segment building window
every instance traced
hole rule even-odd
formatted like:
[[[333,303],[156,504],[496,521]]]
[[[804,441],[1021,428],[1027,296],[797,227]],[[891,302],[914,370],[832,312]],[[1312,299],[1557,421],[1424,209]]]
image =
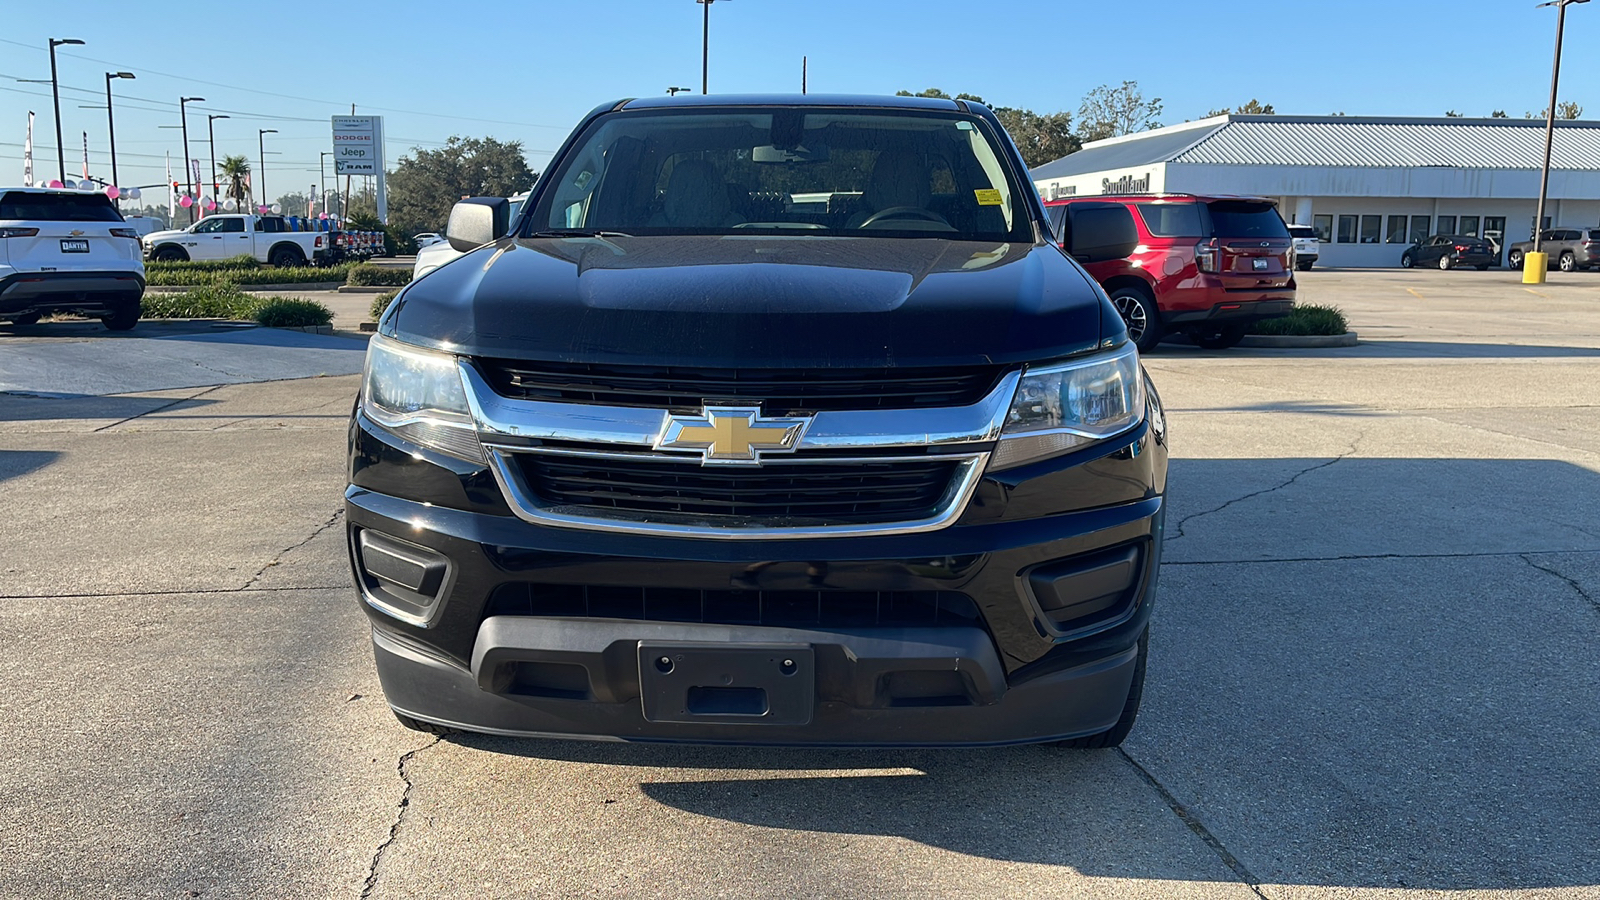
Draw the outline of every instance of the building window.
[[[1438,216],[1438,224],[1437,233],[1443,235],[1452,235],[1456,234],[1456,216]]]
[[[1411,216],[1411,243],[1419,244],[1431,235],[1431,216]]]
[[[1484,236],[1499,243],[1503,243],[1505,237],[1506,217],[1489,216],[1484,218]]]
[[[1403,215],[1392,215],[1388,217],[1387,244],[1403,244],[1407,242],[1407,217]]]
[[[1332,232],[1333,224],[1333,219],[1332,215],[1321,214],[1313,216],[1313,226],[1319,241],[1323,243],[1331,243],[1333,238]]]
[[[1338,220],[1338,229],[1337,242],[1342,244],[1347,243],[1356,243],[1357,215],[1339,215]]]
[[[1480,235],[1479,228],[1480,218],[1477,216],[1461,216],[1459,222],[1460,235],[1477,237]]]
[[[1375,244],[1380,243],[1382,218],[1376,215],[1363,215],[1361,221],[1360,242],[1364,244]]]

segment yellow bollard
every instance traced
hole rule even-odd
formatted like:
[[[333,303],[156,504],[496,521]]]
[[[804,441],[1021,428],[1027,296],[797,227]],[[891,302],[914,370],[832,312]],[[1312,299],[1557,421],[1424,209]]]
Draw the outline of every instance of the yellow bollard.
[[[1528,252],[1524,256],[1522,284],[1544,284],[1546,279],[1548,264],[1548,254],[1544,252]]]

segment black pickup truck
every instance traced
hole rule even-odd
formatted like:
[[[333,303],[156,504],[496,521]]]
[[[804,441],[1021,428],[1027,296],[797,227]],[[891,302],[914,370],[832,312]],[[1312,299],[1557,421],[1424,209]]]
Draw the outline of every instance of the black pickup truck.
[[[422,730],[706,743],[968,745],[1053,741],[1076,747],[1113,747],[1129,732],[1139,705],[1163,530],[1167,456],[1164,413],[1116,310],[1078,263],[1130,253],[1137,237],[1123,208],[1081,203],[1054,237],[1020,156],[991,110],[963,100],[805,96],[680,97],[607,103],[583,119],[513,220],[503,199],[465,200],[453,210],[447,237],[464,255],[408,286],[389,307],[371,344],[349,440],[348,547],[387,700],[403,724]]]

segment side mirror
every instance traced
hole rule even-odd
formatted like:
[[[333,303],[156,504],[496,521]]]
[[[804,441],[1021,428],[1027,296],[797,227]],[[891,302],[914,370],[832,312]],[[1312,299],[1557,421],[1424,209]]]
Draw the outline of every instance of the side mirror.
[[[1130,209],[1120,203],[1084,202],[1067,204],[1063,230],[1063,248],[1078,261],[1085,263],[1126,258],[1132,254],[1140,242]]]
[[[492,197],[476,197],[463,200],[455,204],[451,211],[446,231],[447,238],[452,247],[458,251],[466,253],[497,240],[508,232],[510,203],[506,198]]]

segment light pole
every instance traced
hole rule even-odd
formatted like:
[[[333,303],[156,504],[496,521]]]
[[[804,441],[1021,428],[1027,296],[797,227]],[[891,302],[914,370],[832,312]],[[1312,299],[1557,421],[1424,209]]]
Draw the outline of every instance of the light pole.
[[[232,118],[228,115],[222,114],[208,114],[208,141],[210,145],[210,151],[213,181],[212,183],[213,191],[211,198],[213,202],[217,202],[217,196],[219,189],[217,177],[216,158],[214,140],[214,129],[213,124],[215,120]]]
[[[1542,252],[1542,234],[1545,208],[1547,200],[1549,176],[1558,91],[1565,13],[1567,6],[1576,3],[1584,3],[1590,0],[1551,0],[1536,7],[1558,6],[1558,16],[1549,105],[1547,111],[1546,130],[1539,197],[1534,224],[1534,240],[1532,253],[1524,258],[1524,283],[1544,283],[1548,266],[1547,255]]]
[[[64,148],[62,137],[59,98],[59,91],[55,47],[62,45],[84,45],[84,41],[76,39],[61,39],[49,38],[49,48],[51,68],[51,80],[55,122],[56,140],[58,151],[58,179],[64,183],[65,179]]]
[[[120,182],[118,178],[116,161],[114,127],[114,119],[112,111],[112,103],[111,82],[115,79],[134,79],[135,77],[132,73],[124,72],[105,73],[106,85],[109,142],[112,179],[112,183],[120,189]],[[114,202],[120,209],[120,196]]]
[[[702,71],[702,95],[708,94],[708,57],[709,35],[709,12],[712,4],[718,0],[696,0],[697,3],[702,4],[704,8],[703,23],[703,48]]]
[[[261,190],[261,198],[263,204],[270,206],[270,201],[266,191],[264,159],[264,134],[269,133],[278,133],[277,129],[258,129],[258,152],[259,182]]]
[[[185,173],[185,182],[186,188],[192,199],[194,194],[193,175],[187,133],[186,104],[190,102],[204,102],[204,98],[198,97],[180,97],[180,116],[182,123],[184,158],[182,162]],[[195,220],[195,202],[189,206],[191,225]]]

